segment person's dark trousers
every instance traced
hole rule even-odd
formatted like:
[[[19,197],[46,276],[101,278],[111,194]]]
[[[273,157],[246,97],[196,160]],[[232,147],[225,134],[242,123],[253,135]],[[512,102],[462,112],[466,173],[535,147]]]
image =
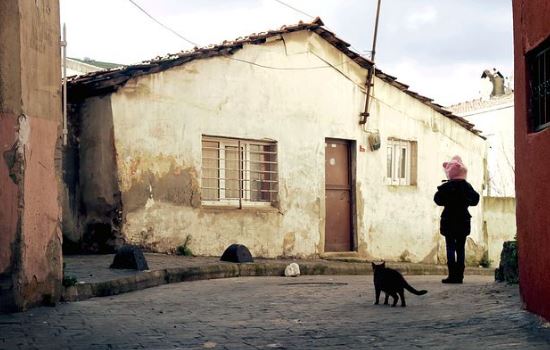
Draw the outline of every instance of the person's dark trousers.
[[[466,237],[452,238],[454,237],[445,237],[446,242],[447,262],[449,273],[449,277],[441,281],[444,283],[462,283],[464,274],[465,262],[465,247]]]

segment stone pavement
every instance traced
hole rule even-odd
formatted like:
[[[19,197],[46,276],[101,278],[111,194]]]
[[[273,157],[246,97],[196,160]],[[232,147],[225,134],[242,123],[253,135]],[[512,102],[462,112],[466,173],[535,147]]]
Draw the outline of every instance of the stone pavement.
[[[222,262],[216,257],[187,257],[161,254],[145,253],[150,270],[142,272],[131,270],[108,269],[115,255],[81,255],[64,257],[65,266],[65,275],[76,277],[79,283],[73,287],[65,288],[63,295],[63,300],[68,301],[86,300],[92,297],[114,295],[169,283],[196,280],[235,277],[262,276],[282,276],[287,265],[292,262],[299,263],[302,275],[365,275],[372,274],[372,269],[369,262],[356,260],[350,261],[344,261],[321,259],[301,260],[279,259],[255,259],[255,263],[247,264],[237,264]],[[408,275],[442,275],[447,273],[445,266],[437,265],[395,262],[387,264]],[[494,275],[493,269],[474,268],[468,267],[465,274],[486,275]]]
[[[166,285],[121,295],[34,309],[23,313],[0,316],[0,349],[247,349],[408,349],[415,348],[438,349],[550,349],[550,328],[536,317],[522,310],[517,286],[493,282],[490,276],[467,276],[465,285],[444,285],[440,283],[441,276],[407,276],[408,281],[415,287],[429,290],[428,294],[423,296],[406,295],[408,304],[407,308],[372,305],[374,293],[371,276],[302,276],[297,278],[267,277],[219,279]]]

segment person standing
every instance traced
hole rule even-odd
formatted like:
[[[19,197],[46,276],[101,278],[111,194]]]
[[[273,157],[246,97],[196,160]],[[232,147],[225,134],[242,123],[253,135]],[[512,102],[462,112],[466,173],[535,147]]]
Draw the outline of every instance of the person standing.
[[[465,247],[466,239],[470,232],[471,224],[470,226],[471,216],[468,210],[468,206],[476,206],[479,202],[480,196],[466,180],[467,174],[467,169],[464,165],[460,157],[456,155],[448,162],[443,162],[443,167],[447,178],[442,185],[438,186],[434,198],[436,205],[444,207],[441,217],[440,224],[440,233],[445,237],[447,258],[448,273],[448,277],[442,280],[442,283],[463,283],[465,263]]]

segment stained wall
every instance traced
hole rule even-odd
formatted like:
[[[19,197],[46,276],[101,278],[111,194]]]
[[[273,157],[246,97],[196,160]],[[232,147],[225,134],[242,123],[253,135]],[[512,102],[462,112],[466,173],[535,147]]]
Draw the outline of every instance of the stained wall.
[[[61,117],[59,27],[59,1],[48,0],[26,1],[7,0],[0,3],[0,149],[2,156],[0,160],[0,266],[0,311],[18,311],[33,305],[58,301],[60,293],[62,268],[60,223],[61,213],[58,202],[59,131]]]

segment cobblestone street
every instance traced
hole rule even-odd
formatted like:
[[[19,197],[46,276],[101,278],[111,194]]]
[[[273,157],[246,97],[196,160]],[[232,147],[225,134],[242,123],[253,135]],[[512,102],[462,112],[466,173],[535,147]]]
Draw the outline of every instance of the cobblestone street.
[[[538,318],[521,309],[517,287],[494,283],[489,276],[468,276],[465,285],[450,286],[439,283],[441,276],[407,276],[408,281],[418,289],[428,289],[428,295],[418,296],[406,293],[408,307],[373,306],[374,293],[371,276],[304,276],[297,278],[259,277],[224,279],[171,284],[122,295],[35,309],[23,313],[0,316],[0,349],[111,349],[132,348],[165,349],[171,348],[190,349],[212,348],[217,349],[362,349],[373,348],[402,349],[421,348],[478,349],[550,349],[550,329],[541,324]]]

